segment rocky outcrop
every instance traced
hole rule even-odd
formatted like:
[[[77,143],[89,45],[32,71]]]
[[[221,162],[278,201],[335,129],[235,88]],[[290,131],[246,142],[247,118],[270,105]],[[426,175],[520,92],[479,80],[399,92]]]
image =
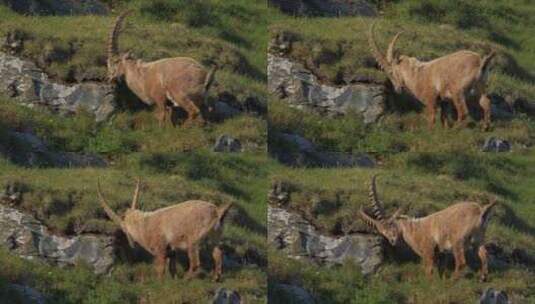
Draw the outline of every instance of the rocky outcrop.
[[[377,121],[386,111],[386,95],[384,85],[358,83],[337,87],[324,84],[321,84],[313,73],[304,68],[301,64],[293,62],[286,58],[268,54],[268,89],[270,93],[285,101],[290,105],[297,108],[306,109],[310,109],[323,114],[340,115],[348,114],[348,112],[360,114],[364,123],[372,123]]]
[[[356,233],[337,238],[321,234],[309,222],[299,215],[290,212],[284,209],[268,206],[268,245],[287,254],[290,258],[312,260],[320,263],[341,264],[348,259],[353,261],[356,265],[360,265],[361,271],[365,274],[373,273],[383,261],[382,239],[378,236]]]
[[[375,162],[367,155],[362,153],[354,154],[338,152],[333,152],[319,151],[313,143],[302,137],[296,134],[282,133],[272,133],[271,135],[269,150],[270,155],[278,160],[282,163],[290,166],[301,167],[360,167],[371,168],[375,166]]]
[[[71,85],[66,85],[54,82],[40,69],[32,62],[10,55],[0,52],[0,93],[5,95],[20,103],[31,107],[42,106],[46,107],[54,111],[67,114],[74,114],[82,110],[94,114],[96,120],[101,121],[105,120],[115,111],[116,107],[114,100],[114,90],[112,86],[95,83],[83,83]]]
[[[277,7],[286,14],[290,14],[296,16],[376,16],[376,10],[366,1],[362,0],[269,0],[268,3],[273,6]]]
[[[13,131],[7,131],[2,137],[0,141],[0,155],[19,165],[30,167],[102,167],[106,166],[106,162],[98,156],[89,154],[82,154],[70,152],[61,152],[51,150],[46,143],[36,136],[30,133],[17,132]]]
[[[0,4],[4,5],[21,14],[28,15],[86,15],[91,14],[104,15],[108,13],[108,10],[104,4],[97,0],[56,0],[52,1],[32,0],[0,0]]]
[[[115,260],[113,245],[113,238],[104,236],[86,235],[82,235],[71,237],[60,236],[52,234],[46,227],[33,217],[16,209],[0,205],[0,245],[8,250],[12,253],[29,260],[39,260],[60,266],[84,264],[92,268],[95,273],[100,274],[108,272]]]

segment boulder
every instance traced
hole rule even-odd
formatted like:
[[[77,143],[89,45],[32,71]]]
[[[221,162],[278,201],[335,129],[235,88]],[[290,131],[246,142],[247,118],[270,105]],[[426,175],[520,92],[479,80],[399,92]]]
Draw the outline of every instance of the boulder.
[[[82,154],[70,152],[63,152],[51,150],[46,143],[36,136],[30,133],[7,131],[3,141],[0,141],[0,155],[19,165],[30,167],[102,167],[106,166],[106,162],[98,156],[89,154]]]
[[[38,291],[30,287],[24,285],[16,284],[9,284],[8,286],[9,288],[17,293],[19,297],[17,300],[22,301],[16,303],[25,304],[44,304],[47,302],[45,297]]]
[[[275,96],[285,101],[293,107],[303,109],[309,109],[322,114],[337,115],[343,115],[349,113],[358,113],[362,118],[363,122],[367,124],[376,122],[386,112],[386,91],[384,85],[358,83],[341,86],[336,87],[320,83],[315,75],[310,71],[304,68],[301,64],[293,62],[286,58],[268,54],[268,91]]]
[[[242,148],[241,142],[237,139],[225,134],[223,134],[217,138],[216,142],[213,148],[214,153],[215,152],[241,152]]]
[[[311,304],[316,303],[315,299],[312,296],[307,290],[301,287],[295,285],[285,284],[275,284],[274,288],[277,293],[282,293],[284,298],[290,300],[291,303],[302,304]]]
[[[378,236],[358,233],[350,234],[340,237],[333,237],[322,234],[304,218],[298,214],[292,213],[284,209],[268,206],[268,245],[283,252],[291,258],[302,260],[309,260],[321,263],[334,264],[343,264],[346,260],[350,260],[361,267],[362,274],[367,274],[375,272],[383,260],[382,238]]]
[[[69,265],[77,265],[81,263],[88,266],[97,274],[107,273],[113,264],[115,260],[112,237],[91,235],[81,235],[70,237],[55,235],[48,231],[48,229],[32,216],[10,207],[0,205],[0,245],[8,250],[12,253],[29,260],[39,260],[47,262],[54,265],[64,266]]]
[[[0,52],[0,92],[9,96],[19,103],[32,107],[39,106],[43,106],[58,112],[68,114],[74,114],[82,110],[91,113],[95,116],[96,121],[105,121],[116,109],[114,88],[110,85],[89,82],[70,85],[65,85],[51,81],[47,75],[32,62],[10,55]]]
[[[224,288],[218,288],[216,292],[212,301],[213,304],[240,304],[244,303],[242,300],[240,295],[236,291]]]
[[[309,167],[360,167],[371,168],[375,166],[374,160],[367,155],[363,153],[354,154],[350,153],[336,152],[318,151],[316,146],[311,142],[303,137],[296,134],[284,133],[274,133],[272,136],[278,144],[271,145],[269,151],[271,155],[283,163],[290,166],[300,167],[304,166]]]
[[[507,152],[511,151],[511,147],[510,143],[506,140],[501,139],[493,137],[490,137],[485,140],[482,149],[483,152]]]
[[[0,0],[0,3],[21,14],[28,15],[86,15],[90,14],[101,15],[105,15],[108,13],[108,9],[104,4],[97,0],[56,0],[52,1],[32,0]]]
[[[268,3],[273,6],[277,7],[286,14],[290,14],[296,16],[376,16],[377,14],[374,8],[368,1],[360,0],[269,0]]]
[[[509,304],[511,303],[508,298],[507,294],[503,291],[495,290],[492,288],[487,288],[480,297],[479,304]]]

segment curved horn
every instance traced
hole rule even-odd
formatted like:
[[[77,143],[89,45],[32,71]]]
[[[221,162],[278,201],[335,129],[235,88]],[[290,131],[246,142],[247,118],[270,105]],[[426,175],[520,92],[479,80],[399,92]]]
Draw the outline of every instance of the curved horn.
[[[136,187],[132,201],[131,208],[132,209],[136,209],[137,202],[138,202],[140,186],[141,182],[141,179],[139,178],[138,177]]]
[[[378,221],[372,218],[364,211],[362,207],[361,207],[359,211],[360,215],[366,224],[368,224],[370,227],[378,229],[377,228],[378,224],[379,225]]]
[[[379,49],[375,41],[374,36],[374,30],[376,23],[375,21],[370,27],[368,35],[368,40],[370,48],[371,51],[374,57],[379,64],[382,69],[387,72],[390,73],[391,70],[389,62],[386,59],[384,55]]]
[[[373,209],[374,215],[379,221],[383,221],[384,219],[385,214],[383,206],[381,202],[379,201],[376,189],[376,175],[374,175],[370,184],[369,195],[369,200],[372,205]]]
[[[393,64],[392,63],[394,59],[394,47],[399,37],[403,32],[404,31],[401,31],[396,34],[390,43],[387,51],[387,55],[386,59],[389,64]]]
[[[125,18],[125,17],[133,12],[132,10],[128,10],[119,15],[110,31],[108,39],[108,50],[107,48],[108,57],[107,61],[108,69],[111,69],[114,63],[114,59],[118,56],[118,35],[119,35],[122,22]]]
[[[101,182],[97,181],[97,191],[100,201],[101,205],[110,219],[122,228],[123,223],[119,216],[109,207],[109,205],[104,198],[101,192],[100,183]]]

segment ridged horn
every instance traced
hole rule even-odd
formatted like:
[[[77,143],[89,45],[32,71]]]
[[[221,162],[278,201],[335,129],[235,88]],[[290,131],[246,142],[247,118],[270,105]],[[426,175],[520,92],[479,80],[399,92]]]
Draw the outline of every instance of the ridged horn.
[[[396,43],[399,38],[399,36],[404,32],[402,31],[396,34],[390,43],[387,51],[387,55],[386,59],[389,64],[392,64],[394,59],[394,48]]]
[[[107,63],[109,71],[113,67],[114,61],[119,54],[118,45],[118,37],[121,29],[121,25],[126,16],[132,13],[132,10],[128,10],[119,15],[116,19],[109,33],[108,40],[108,47],[107,51],[108,55]]]
[[[139,196],[139,192],[140,188],[141,180],[140,178],[137,178],[136,188],[135,189],[131,205],[131,209],[135,210],[138,202]]]
[[[373,228],[377,229],[378,223],[379,225],[378,221],[372,218],[364,211],[362,207],[361,207],[359,211],[361,217],[367,225]]]
[[[109,205],[106,201],[101,192],[100,182],[98,180],[97,182],[97,191],[100,201],[100,203],[106,213],[110,219],[122,228],[123,224],[122,220],[121,219],[109,206]]]
[[[369,200],[372,205],[374,215],[379,221],[383,221],[385,216],[384,209],[382,203],[379,201],[376,188],[376,180],[377,176],[375,174],[372,178],[370,185],[369,194]]]
[[[385,72],[390,73],[391,73],[391,68],[389,63],[386,59],[384,55],[379,49],[375,41],[374,36],[374,30],[376,23],[375,21],[370,27],[368,35],[368,40],[371,52],[374,57],[380,66]]]

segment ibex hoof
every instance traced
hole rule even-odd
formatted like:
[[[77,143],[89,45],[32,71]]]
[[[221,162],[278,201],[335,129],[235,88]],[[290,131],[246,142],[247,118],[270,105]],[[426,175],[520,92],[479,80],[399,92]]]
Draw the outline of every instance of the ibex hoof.
[[[194,278],[198,277],[199,273],[199,271],[197,270],[195,271],[188,271],[185,276],[185,279],[188,280],[194,279]]]
[[[480,278],[480,282],[486,282],[488,278],[487,279],[487,275],[481,275]]]

